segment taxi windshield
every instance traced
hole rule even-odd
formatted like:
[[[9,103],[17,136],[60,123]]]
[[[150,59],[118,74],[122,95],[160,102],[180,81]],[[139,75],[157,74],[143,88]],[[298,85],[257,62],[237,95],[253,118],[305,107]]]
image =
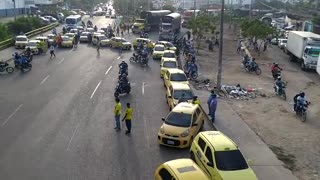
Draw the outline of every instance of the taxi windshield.
[[[87,32],[83,32],[82,34],[81,32],[81,36],[87,36],[91,33]]]
[[[163,63],[163,67],[172,68],[176,68],[177,66],[175,61],[168,61]]]
[[[183,127],[190,127],[192,121],[191,114],[187,114],[182,112],[178,113],[179,112],[171,112],[168,116],[165,121],[166,124],[174,126]]]
[[[99,36],[100,41],[101,40],[104,40],[108,38],[105,36]]]
[[[156,47],[155,46],[155,51],[164,51],[166,49],[164,47],[160,46]]]
[[[164,53],[163,57],[168,58],[175,58],[175,54],[173,53]]]
[[[175,90],[173,94],[174,99],[181,99],[184,93],[184,99],[185,99],[189,100],[193,98],[194,96],[191,90]]]
[[[239,150],[231,150],[229,151],[216,151],[214,154],[216,161],[216,165],[219,170],[228,171],[241,170],[249,168],[243,156]]]
[[[37,42],[28,42],[27,46],[37,46]]]
[[[187,79],[185,75],[186,74],[179,73],[175,73],[177,74],[171,74],[170,79],[170,81],[175,81],[179,82],[183,81],[187,81]]]
[[[71,39],[68,37],[62,37],[62,40],[65,41],[69,41]]]

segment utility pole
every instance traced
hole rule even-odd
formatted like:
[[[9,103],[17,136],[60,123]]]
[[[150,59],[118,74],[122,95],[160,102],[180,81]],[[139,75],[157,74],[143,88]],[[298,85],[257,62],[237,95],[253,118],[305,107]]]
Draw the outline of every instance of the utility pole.
[[[196,0],[194,0],[194,19],[196,16]]]
[[[16,22],[16,1],[14,0],[12,0],[14,7],[14,19]]]
[[[221,90],[222,78],[222,61],[223,45],[223,31],[224,27],[223,29],[224,15],[224,4],[225,4],[224,0],[221,0],[222,5],[221,6],[220,24],[220,33],[219,48],[219,52],[218,67],[217,82],[217,86],[218,90]]]

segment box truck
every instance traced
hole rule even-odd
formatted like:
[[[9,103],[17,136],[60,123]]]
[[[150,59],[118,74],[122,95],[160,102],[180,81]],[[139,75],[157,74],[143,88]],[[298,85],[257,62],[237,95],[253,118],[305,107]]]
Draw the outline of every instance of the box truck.
[[[286,51],[289,56],[291,61],[298,61],[300,64],[302,70],[310,69],[314,69],[314,71],[317,67],[317,64],[320,51],[320,35],[315,34],[311,32],[297,31],[290,31],[288,37],[286,48]]]

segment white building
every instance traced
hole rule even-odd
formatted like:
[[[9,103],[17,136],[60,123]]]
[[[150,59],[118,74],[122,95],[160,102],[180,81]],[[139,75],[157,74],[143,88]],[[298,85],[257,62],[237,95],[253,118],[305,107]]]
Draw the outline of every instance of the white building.
[[[13,16],[14,14],[14,2],[11,0],[0,0],[0,16],[4,17],[9,16]],[[15,0],[15,11],[17,15],[20,14],[24,14],[26,12],[25,1],[26,0]]]
[[[36,5],[47,5],[56,4],[60,1],[58,0],[34,0]]]

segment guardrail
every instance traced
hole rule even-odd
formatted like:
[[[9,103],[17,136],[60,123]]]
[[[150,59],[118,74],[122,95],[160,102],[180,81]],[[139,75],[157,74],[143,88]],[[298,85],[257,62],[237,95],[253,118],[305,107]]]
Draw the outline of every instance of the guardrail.
[[[52,29],[52,28],[57,26],[60,24],[57,22],[55,23],[53,23],[49,25],[36,29],[26,33],[24,34],[29,38],[42,33]],[[14,38],[10,38],[10,39],[0,42],[0,50],[2,50],[13,45],[14,45]]]

